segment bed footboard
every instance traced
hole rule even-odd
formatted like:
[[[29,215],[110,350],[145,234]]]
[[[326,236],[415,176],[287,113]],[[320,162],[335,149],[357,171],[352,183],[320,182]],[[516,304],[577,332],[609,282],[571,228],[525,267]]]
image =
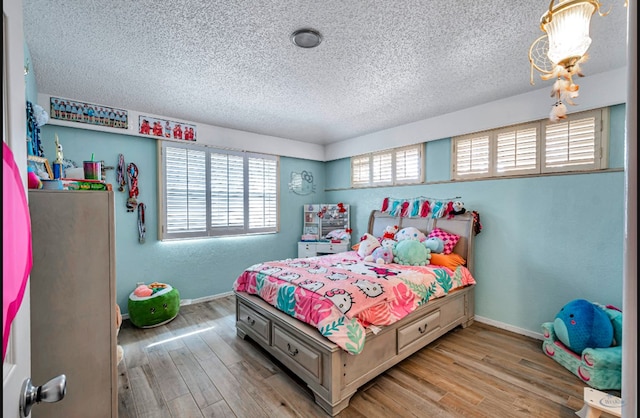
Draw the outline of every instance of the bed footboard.
[[[304,381],[314,394],[316,402],[332,417],[348,406],[350,398],[362,385],[457,326],[467,327],[473,323],[474,313],[474,284],[453,292],[446,296],[429,302],[395,324],[385,327],[376,334],[367,329],[365,347],[359,355],[351,355],[324,337],[314,328],[279,311],[257,297],[241,292],[236,292],[236,321],[237,335],[242,338],[249,337],[260,345]]]

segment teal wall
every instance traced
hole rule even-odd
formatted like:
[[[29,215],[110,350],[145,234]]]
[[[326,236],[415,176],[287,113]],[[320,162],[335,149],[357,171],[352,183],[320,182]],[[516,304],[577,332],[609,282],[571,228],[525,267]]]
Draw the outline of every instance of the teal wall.
[[[280,232],[275,234],[201,239],[182,241],[158,241],[158,177],[156,139],[57,126],[49,124],[42,127],[42,140],[46,155],[50,160],[55,154],[55,133],[63,147],[64,157],[80,165],[94,153],[97,160],[104,160],[107,166],[117,166],[118,154],[123,153],[126,163],[134,162],[139,170],[139,202],[144,202],[147,208],[145,213],[146,239],[144,244],[138,243],[137,212],[129,213],[126,209],[127,192],[114,191],[116,208],[116,253],[117,301],[124,314],[128,312],[127,303],[129,294],[139,282],[149,283],[155,281],[170,283],[179,290],[182,299],[196,299],[231,291],[233,282],[243,269],[255,263],[272,259],[283,259],[297,256],[297,243],[302,232],[303,217],[302,208],[305,203],[325,202],[324,163],[313,161],[280,157]],[[305,170],[313,173],[317,192],[301,197],[288,189],[291,172],[300,172]],[[106,181],[116,185],[116,170],[107,170]]]
[[[540,333],[540,323],[553,319],[561,307],[572,299],[581,298],[622,307],[622,277],[624,189],[624,175],[622,171],[458,182],[454,182],[387,188],[349,189],[350,159],[342,159],[327,163],[327,199],[351,204],[353,236],[358,237],[366,232],[368,216],[371,210],[380,208],[384,197],[407,198],[422,196],[441,198],[461,196],[467,209],[479,211],[483,230],[475,239],[476,315],[534,333]],[[450,180],[451,139],[427,142],[425,154],[427,183]],[[624,139],[625,105],[611,107],[609,167],[622,170],[624,162]]]
[[[389,188],[350,189],[350,162],[348,158],[325,163],[285,157],[280,159],[280,233],[273,234],[166,242],[157,241],[158,207],[157,153],[155,139],[88,130],[49,125],[42,127],[42,140],[46,157],[55,157],[54,134],[58,135],[64,150],[64,157],[80,164],[94,153],[96,158],[116,167],[118,154],[122,152],[127,162],[135,162],[139,169],[139,201],[146,203],[146,243],[138,244],[136,214],[126,212],[126,192],[116,192],[116,252],[117,302],[126,314],[128,296],[138,282],[166,281],[179,289],[182,299],[196,299],[229,292],[236,277],[249,265],[266,260],[295,257],[302,228],[302,208],[305,203],[344,202],[351,205],[353,238],[366,233],[369,211],[380,208],[383,197],[406,198],[428,196],[441,198],[461,196],[468,210],[479,211],[483,228],[475,240],[476,316],[531,333],[539,333],[541,323],[552,319],[561,307],[571,299],[583,298],[606,304],[622,306],[622,280],[624,176],[622,170],[597,173],[456,182],[450,182],[451,139],[447,138],[425,143],[426,185]],[[625,105],[611,107],[609,167],[623,169]],[[291,172],[312,171],[316,192],[306,196],[295,195],[288,187]],[[37,88],[33,71],[27,77],[27,99],[36,103]],[[108,170],[106,180],[115,185],[115,170]]]

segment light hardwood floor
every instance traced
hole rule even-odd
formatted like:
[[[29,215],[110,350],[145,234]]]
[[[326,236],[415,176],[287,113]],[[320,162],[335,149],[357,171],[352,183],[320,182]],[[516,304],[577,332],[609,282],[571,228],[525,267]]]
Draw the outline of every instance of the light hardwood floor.
[[[183,306],[178,316],[168,324],[151,329],[137,329],[127,319],[123,323],[117,340],[124,349],[124,359],[119,365],[119,418],[150,417],[169,417],[178,418],[203,417],[329,417],[314,401],[308,389],[274,359],[250,340],[243,340],[235,335],[235,300],[232,295],[208,302]],[[581,408],[584,384],[567,370],[543,354],[540,341],[476,322],[466,329],[457,328],[360,388],[349,404],[337,417],[530,417],[576,417],[575,412]]]

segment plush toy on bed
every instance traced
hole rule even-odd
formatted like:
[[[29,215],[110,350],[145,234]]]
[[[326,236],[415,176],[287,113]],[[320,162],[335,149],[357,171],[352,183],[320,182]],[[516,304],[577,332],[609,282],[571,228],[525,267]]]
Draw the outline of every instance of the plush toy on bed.
[[[458,215],[463,214],[467,211],[466,210],[464,207],[464,203],[461,201],[457,200],[452,203],[453,209],[451,212],[453,215]]]
[[[406,265],[421,266],[428,265],[430,262],[431,254],[431,250],[424,245],[423,243],[413,239],[405,239],[398,242],[393,249],[393,253],[394,257],[393,261],[398,264]]]
[[[386,227],[382,237],[381,236],[381,240],[388,239],[395,240],[395,236],[398,231],[398,226],[396,225],[390,225]]]
[[[378,264],[388,264],[393,262],[394,258],[393,251],[393,247],[387,247],[383,246],[377,248],[373,251],[371,255],[365,257],[363,261],[370,262],[374,262]]]
[[[602,308],[595,304],[583,299],[576,299],[566,304],[555,317],[554,324],[554,330],[559,340],[567,347],[575,353],[580,354],[586,348],[606,348],[612,345],[614,332],[612,323],[610,319]]]
[[[428,238],[423,241],[424,245],[429,249],[430,249],[431,253],[442,253],[444,250],[444,246],[445,246],[444,242],[441,238],[435,237],[430,237],[432,238]]]
[[[405,240],[415,240],[421,242],[426,239],[426,235],[415,227],[406,227],[396,233],[395,238],[398,242]]]

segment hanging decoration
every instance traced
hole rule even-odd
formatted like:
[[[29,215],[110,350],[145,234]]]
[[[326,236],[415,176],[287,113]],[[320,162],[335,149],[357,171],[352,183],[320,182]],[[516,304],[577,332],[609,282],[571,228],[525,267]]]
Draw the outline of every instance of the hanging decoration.
[[[130,163],[127,168],[127,178],[129,193],[129,197],[126,202],[127,212],[134,212],[138,204],[136,199],[139,193],[138,186],[138,168],[134,163]]]
[[[118,159],[117,173],[116,171],[117,177],[118,191],[122,192],[123,191],[126,184],[125,177],[125,160],[123,154],[119,154]]]
[[[137,221],[138,225],[139,241],[140,244],[143,244],[145,241],[146,230],[145,221],[145,212],[146,206],[144,203],[140,202],[138,205],[138,217]]]
[[[300,172],[291,172],[290,175],[289,190],[296,194],[301,195],[308,195],[315,192],[316,186],[314,183],[313,172],[304,170]]]
[[[33,104],[29,101],[26,102],[27,141],[27,154],[31,156],[44,157],[43,147],[41,142],[40,127],[41,125],[38,118],[38,108],[43,109],[39,106]]]
[[[412,218],[413,217],[420,217],[425,218],[430,216],[433,218],[439,218],[446,217],[450,219],[456,215],[457,209],[462,202],[458,202],[461,197],[443,198],[436,198],[420,196],[415,198],[403,199],[398,199],[387,197],[383,199],[381,211],[387,213],[392,216]]]

